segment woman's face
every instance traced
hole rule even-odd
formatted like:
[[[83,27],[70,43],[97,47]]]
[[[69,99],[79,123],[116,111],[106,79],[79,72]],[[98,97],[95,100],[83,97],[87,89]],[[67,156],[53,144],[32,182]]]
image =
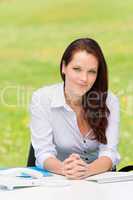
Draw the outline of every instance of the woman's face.
[[[85,51],[79,51],[74,53],[72,60],[68,63],[67,67],[65,64],[63,64],[62,69],[62,71],[65,75],[65,92],[69,94],[71,97],[75,97],[79,98],[83,96],[86,92],[90,90],[94,83],[97,77],[98,69],[98,61],[96,57],[92,54],[88,53]]]

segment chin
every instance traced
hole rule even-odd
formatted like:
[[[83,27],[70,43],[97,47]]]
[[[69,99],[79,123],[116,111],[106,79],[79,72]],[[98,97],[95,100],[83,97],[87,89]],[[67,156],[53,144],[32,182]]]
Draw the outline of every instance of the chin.
[[[81,97],[86,94],[86,92],[91,88],[87,89],[89,88],[77,87],[79,88],[75,87],[72,86],[71,89],[72,89],[71,92],[74,96]]]
[[[76,96],[82,97],[84,95],[86,95],[84,94],[88,91],[80,91],[76,93],[75,91]]]

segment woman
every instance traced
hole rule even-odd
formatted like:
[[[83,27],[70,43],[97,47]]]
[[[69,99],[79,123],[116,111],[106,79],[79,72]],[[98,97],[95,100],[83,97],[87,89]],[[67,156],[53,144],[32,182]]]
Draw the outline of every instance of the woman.
[[[81,38],[72,42],[66,49],[61,60],[60,71],[63,82],[49,86],[44,87],[34,92],[30,108],[31,116],[31,120],[30,127],[32,135],[32,144],[35,151],[36,165],[44,168],[55,173],[63,175],[71,179],[82,179],[91,175],[111,170],[119,163],[120,157],[117,151],[119,126],[119,105],[117,97],[108,91],[108,84],[107,67],[105,59],[101,49],[97,42],[95,40],[88,38]]]

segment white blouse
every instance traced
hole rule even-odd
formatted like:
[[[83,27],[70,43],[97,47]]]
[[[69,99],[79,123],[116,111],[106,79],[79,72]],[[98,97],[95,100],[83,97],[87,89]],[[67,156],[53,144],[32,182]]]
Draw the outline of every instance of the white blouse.
[[[102,144],[95,140],[92,140],[88,137],[82,135],[79,129],[77,122],[76,114],[65,101],[63,83],[59,83],[52,85],[43,87],[39,89],[33,93],[32,100],[30,106],[30,112],[31,118],[30,122],[31,138],[32,144],[35,150],[36,164],[37,166],[42,167],[46,159],[52,156],[62,161],[67,158],[70,154],[75,153],[79,154],[82,159],[88,163],[90,163],[98,158],[98,157],[105,156],[109,157],[112,161],[114,166],[120,162],[120,156],[117,150],[117,147],[119,139],[119,102],[116,96],[109,92],[108,94],[106,103],[110,111],[108,126],[106,132],[107,144]]]

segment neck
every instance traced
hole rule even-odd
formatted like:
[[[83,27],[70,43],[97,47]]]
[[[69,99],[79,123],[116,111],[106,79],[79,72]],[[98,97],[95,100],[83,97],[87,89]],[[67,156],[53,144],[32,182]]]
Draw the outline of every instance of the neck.
[[[71,95],[70,93],[65,90],[64,91],[65,99],[69,106],[70,105],[72,107],[81,107],[82,103],[82,97]]]

